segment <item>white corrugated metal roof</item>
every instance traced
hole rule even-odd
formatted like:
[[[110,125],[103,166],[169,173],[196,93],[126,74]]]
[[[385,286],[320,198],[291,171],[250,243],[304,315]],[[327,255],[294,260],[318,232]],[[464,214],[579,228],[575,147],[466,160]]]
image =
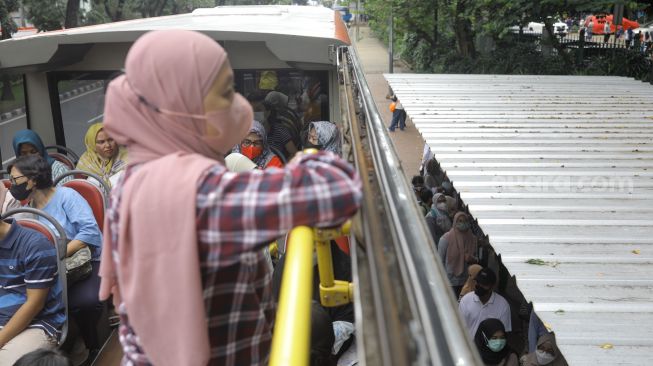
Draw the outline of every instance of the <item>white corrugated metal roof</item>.
[[[518,285],[528,301],[532,301],[540,318],[554,329],[562,351],[571,365],[640,365],[650,363],[653,352],[653,86],[631,79],[616,77],[496,75],[451,75],[394,74],[385,76],[407,112],[485,233],[511,273],[517,277]],[[528,259],[542,259],[546,265],[528,264]]]

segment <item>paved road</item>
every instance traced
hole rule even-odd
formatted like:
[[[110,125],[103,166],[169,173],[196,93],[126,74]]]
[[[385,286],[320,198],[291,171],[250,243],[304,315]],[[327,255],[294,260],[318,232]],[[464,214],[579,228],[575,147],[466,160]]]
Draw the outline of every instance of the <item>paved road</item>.
[[[91,123],[98,122],[102,120],[104,100],[103,88],[92,89],[73,96],[65,100],[61,104],[61,110],[65,133],[66,145],[79,154],[83,153],[85,148],[83,139],[88,127]],[[27,122],[25,114],[0,122],[0,147],[3,161],[5,162],[15,155],[11,146],[11,142],[13,137],[16,132],[27,127]]]
[[[84,138],[89,125],[95,122],[101,122],[103,115],[104,99],[103,88],[97,88],[72,97],[62,102],[61,107],[62,118],[64,126],[66,145],[80,155],[85,151]]]
[[[0,151],[3,162],[3,166],[4,168],[4,163],[11,159],[14,155],[14,153],[11,144],[14,134],[18,131],[26,128],[27,122],[25,114],[23,114],[4,121],[0,122]]]
[[[384,99],[389,90],[387,82],[383,76],[388,70],[388,58],[387,47],[374,36],[368,27],[360,27],[360,33],[361,39],[354,43],[363,67],[364,74],[378,109],[387,126],[390,124],[391,116],[389,109],[390,100]],[[405,131],[395,130],[390,136],[401,163],[404,174],[409,180],[413,175],[418,174],[424,144],[424,140],[409,119],[406,122],[407,127]],[[395,62],[394,69],[395,73],[412,72],[400,62]],[[355,28],[352,29],[350,38],[355,39]]]

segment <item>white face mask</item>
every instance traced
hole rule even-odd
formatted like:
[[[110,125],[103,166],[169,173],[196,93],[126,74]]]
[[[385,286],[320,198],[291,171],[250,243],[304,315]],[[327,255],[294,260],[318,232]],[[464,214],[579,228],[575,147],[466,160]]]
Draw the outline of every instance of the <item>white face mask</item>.
[[[537,361],[539,365],[546,365],[552,362],[555,358],[555,356],[547,352],[537,349],[535,353]]]

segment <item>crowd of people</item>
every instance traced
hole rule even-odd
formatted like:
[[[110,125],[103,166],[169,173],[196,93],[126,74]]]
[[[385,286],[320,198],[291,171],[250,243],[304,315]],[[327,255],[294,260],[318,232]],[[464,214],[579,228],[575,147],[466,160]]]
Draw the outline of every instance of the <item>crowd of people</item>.
[[[567,365],[566,361],[556,346],[554,334],[548,331],[532,309],[525,314],[521,314],[524,309],[510,296],[512,290],[500,285],[498,275],[502,268],[488,260],[482,247],[478,228],[474,228],[472,217],[466,212],[461,210],[462,204],[452,184],[438,164],[429,146],[425,144],[420,173],[411,180],[417,202],[423,214],[450,284],[454,297],[458,299],[460,315],[471,339],[476,346],[485,365],[516,366],[546,365],[559,366]],[[522,323],[527,323],[524,327],[527,331],[521,331]]]
[[[267,365],[281,273],[286,259],[282,249],[273,259],[267,247],[297,226],[333,227],[342,223],[358,210],[362,197],[360,180],[354,168],[341,158],[340,128],[331,121],[305,119],[315,114],[309,102],[302,116],[288,106],[288,97],[261,82],[262,93],[245,98],[235,91],[233,71],[223,47],[198,32],[173,30],[148,33],[135,42],[127,56],[124,73],[111,81],[106,92],[104,123],[91,124],[84,139],[86,149],[74,168],[94,174],[112,189],[104,223],[97,222],[90,205],[77,191],[65,185],[73,176],[55,181],[73,168],[50,156],[36,131],[19,131],[12,140],[16,158],[8,167],[9,190],[0,184],[0,214],[22,206],[41,210],[54,218],[64,228],[67,261],[89,262],[87,273],[67,280],[69,315],[79,329],[86,351],[100,349],[95,326],[110,298],[117,316],[125,363],[136,365]],[[0,364],[19,365],[42,357],[67,361],[65,356],[50,350],[56,345],[65,319],[61,287],[57,277],[57,252],[44,235],[17,224],[26,215],[18,213],[0,222],[0,259],[16,264],[2,278],[0,297],[11,294],[12,302],[0,302]],[[312,315],[314,340],[311,349],[311,365],[334,365],[340,355],[349,349],[354,340],[353,309],[350,304],[334,308],[321,307],[316,282]],[[333,241],[332,256],[336,279],[351,281],[351,264],[347,248]],[[35,217],[55,233],[56,229],[45,218]],[[170,41],[180,46],[170,50]],[[72,349],[64,349],[73,359]],[[318,151],[301,152],[308,147]],[[195,65],[181,69],[177,65]]]

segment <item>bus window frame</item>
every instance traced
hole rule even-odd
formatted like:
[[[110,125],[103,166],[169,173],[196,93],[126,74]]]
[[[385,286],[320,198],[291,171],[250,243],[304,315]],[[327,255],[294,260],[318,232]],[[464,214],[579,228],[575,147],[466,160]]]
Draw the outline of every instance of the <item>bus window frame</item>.
[[[24,98],[24,103],[26,123],[26,129],[31,129],[30,111],[29,104],[29,97],[26,73],[20,73],[22,79],[22,83]],[[3,170],[5,168],[3,163],[5,158],[2,156],[2,152],[0,149],[0,170]]]
[[[286,68],[235,68],[233,69],[235,77],[236,91],[240,93],[245,97],[248,97],[243,92],[245,87],[238,82],[243,82],[242,77],[245,73],[250,72],[255,73],[263,71],[288,72],[293,71],[298,71],[304,73],[319,73],[324,75],[320,75],[319,80],[327,83],[328,87],[327,89],[322,91],[327,97],[329,102],[326,111],[327,117],[323,120],[332,120],[334,115],[331,110],[332,102],[332,97],[331,93],[332,85],[332,70],[326,68],[322,69],[306,69],[290,67]],[[257,90],[261,90],[257,86]]]
[[[65,136],[65,132],[63,124],[63,118],[61,110],[61,101],[59,95],[58,84],[60,81],[73,80],[104,80],[108,82],[120,73],[120,70],[105,70],[77,71],[72,70],[70,71],[52,71],[46,73],[48,86],[48,90],[51,107],[53,124],[56,143],[57,145],[66,146]]]

